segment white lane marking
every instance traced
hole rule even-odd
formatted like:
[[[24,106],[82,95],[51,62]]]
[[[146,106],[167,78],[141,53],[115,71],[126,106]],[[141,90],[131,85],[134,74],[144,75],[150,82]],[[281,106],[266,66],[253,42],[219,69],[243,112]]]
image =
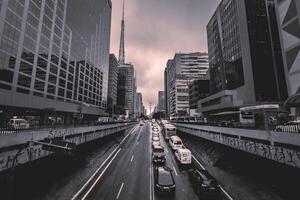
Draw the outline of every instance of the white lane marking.
[[[89,194],[95,186],[106,171],[111,164],[113,160],[114,160],[121,150],[121,147],[110,161],[108,164],[101,173],[93,184],[86,193],[81,200],[85,200]]]
[[[123,188],[124,184],[125,183],[122,183],[120,188],[116,199],[118,199]]]
[[[150,185],[150,194],[149,197],[150,195],[150,200],[154,199],[152,197],[152,183],[151,178],[152,180],[151,172],[151,168],[150,166],[149,171],[150,179],[149,177],[150,182],[149,187]]]
[[[220,188],[222,191],[227,197],[228,198],[231,200],[233,200],[233,198],[226,192],[224,188],[220,185]],[[193,158],[197,163],[203,170],[206,170],[200,162],[193,156],[192,155]]]
[[[138,140],[136,144],[139,145],[139,141]]]
[[[192,157],[203,170],[205,170],[205,169],[201,163],[192,155]]]
[[[122,140],[119,145],[123,143],[128,136],[134,131],[136,130],[134,129],[132,129]],[[135,126],[135,128],[136,128],[136,127]]]
[[[220,184],[220,188],[225,195],[231,200],[233,200],[233,198],[225,191],[221,185]]]
[[[132,162],[134,158],[134,155],[132,155],[130,162]]]
[[[174,166],[173,165],[173,169],[174,171],[176,176],[178,176],[178,174]]]
[[[114,150],[106,159],[98,168],[94,173],[88,180],[80,189],[72,198],[72,200],[74,200],[78,198],[78,197],[81,193],[87,186],[96,175],[100,170],[106,163],[118,148],[118,145]]]

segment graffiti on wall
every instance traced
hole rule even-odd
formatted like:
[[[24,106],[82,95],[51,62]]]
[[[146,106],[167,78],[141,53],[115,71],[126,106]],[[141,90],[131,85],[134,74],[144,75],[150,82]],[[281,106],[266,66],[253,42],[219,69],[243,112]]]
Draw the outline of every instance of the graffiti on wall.
[[[208,133],[207,131],[196,131],[186,128],[178,127],[178,130],[191,134],[202,137],[202,138],[206,139],[229,146],[233,148],[237,149],[266,158],[272,160],[291,166],[295,167],[300,168],[300,150],[291,149],[279,146],[271,145],[242,139],[230,137],[219,134]]]
[[[45,156],[49,154],[49,153],[43,150],[42,151],[41,145],[36,145],[38,146],[32,146],[25,148],[17,155],[17,150],[7,151],[9,152],[4,152],[0,154],[0,171],[7,169],[12,167],[13,163],[13,160],[15,160],[15,164],[14,166],[38,159]]]

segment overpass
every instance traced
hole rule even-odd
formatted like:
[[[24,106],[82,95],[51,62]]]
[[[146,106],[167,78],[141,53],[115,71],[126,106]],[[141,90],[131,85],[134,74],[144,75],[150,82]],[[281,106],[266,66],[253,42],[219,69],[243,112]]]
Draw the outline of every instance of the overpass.
[[[0,171],[4,171],[4,170],[42,158],[54,153],[73,153],[74,149],[78,146],[85,143],[110,135],[122,132],[133,127],[137,123],[133,122],[126,123],[122,123],[106,124],[95,126],[78,127],[66,128],[57,128],[30,130],[26,130],[15,133],[3,135],[0,135]]]
[[[173,123],[177,128],[178,131],[189,134],[217,143],[239,150],[243,151],[268,159],[291,166],[298,168],[300,168],[300,134],[293,133],[279,132],[260,130],[254,130],[234,128],[215,127],[213,126],[197,125],[185,123]]]

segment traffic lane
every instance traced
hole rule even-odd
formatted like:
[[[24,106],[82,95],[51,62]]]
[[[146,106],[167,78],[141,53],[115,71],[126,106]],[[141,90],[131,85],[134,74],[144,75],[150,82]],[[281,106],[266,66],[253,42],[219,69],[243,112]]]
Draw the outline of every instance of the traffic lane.
[[[138,127],[127,139],[120,147],[121,151],[114,161],[113,161],[101,180],[99,182],[95,190],[88,199],[98,199],[102,200],[121,199],[146,199],[149,195],[149,176],[148,169],[149,171],[149,157],[145,156],[147,153],[147,148],[143,148],[146,146],[150,147],[146,140],[144,138],[147,134],[146,124],[142,127]],[[140,141],[145,144],[141,145],[137,145],[137,142],[141,133]]]
[[[207,163],[202,162],[201,156],[201,152],[198,151],[196,147],[197,145],[192,142],[192,140],[188,140],[188,138],[184,137],[185,142],[184,143],[185,146],[191,150],[193,157],[193,161],[196,168],[206,170],[210,172],[211,170],[212,169],[208,170],[209,166]],[[220,190],[220,195],[221,193],[220,199],[223,200],[232,200],[234,199],[233,195],[228,192],[226,188],[226,190],[220,185],[219,184]],[[218,179],[217,175],[216,177],[215,175],[214,178]],[[225,178],[223,177],[219,179],[221,180]],[[211,174],[214,175],[216,174]],[[253,194],[252,192],[251,195]],[[223,183],[224,185],[224,182]]]
[[[160,140],[161,144],[165,147],[166,159],[166,166],[167,166],[173,170],[173,176],[175,181],[176,187],[175,196],[173,197],[164,197],[160,196],[155,193],[154,194],[154,199],[165,199],[186,200],[197,200],[198,198],[194,192],[192,187],[189,181],[187,170],[183,170],[182,167],[181,169],[175,159],[173,151],[165,141],[163,136],[160,130]],[[153,189],[155,184],[153,180]],[[152,141],[152,137],[150,137],[151,142]],[[161,128],[159,125],[159,129],[161,130]]]
[[[131,165],[128,166],[128,170],[125,177],[124,184],[122,191],[119,196],[119,199],[131,199],[136,200],[145,199],[149,199],[150,193],[149,195],[150,189],[149,171],[150,165],[150,158],[149,154],[150,148],[149,139],[148,141],[149,130],[148,125],[144,125],[142,129],[137,133],[137,137],[133,144],[135,147],[130,160]]]

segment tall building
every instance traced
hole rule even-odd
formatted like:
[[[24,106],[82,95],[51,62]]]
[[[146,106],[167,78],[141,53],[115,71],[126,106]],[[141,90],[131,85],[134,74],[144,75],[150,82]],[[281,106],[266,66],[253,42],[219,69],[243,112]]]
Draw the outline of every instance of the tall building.
[[[171,90],[170,86],[171,82],[171,78],[173,75],[171,73],[172,60],[170,58],[167,63],[167,65],[164,72],[164,80],[165,96],[165,104],[166,116],[170,117],[170,101],[169,99],[171,95]]]
[[[198,109],[198,102],[200,99],[204,99],[206,97],[210,95],[210,81],[208,77],[208,76],[203,78],[195,80],[189,85],[189,106],[190,110],[194,110]]]
[[[281,38],[282,49],[284,61],[287,80],[289,95],[292,99],[295,94],[300,94],[300,2],[296,0],[276,0],[276,8],[278,20],[278,25]],[[300,115],[300,110],[298,105],[298,110],[297,115]],[[295,109],[293,114],[296,114]]]
[[[117,104],[117,92],[118,76],[118,72],[119,70],[118,65],[119,67],[118,61],[114,54],[110,54],[109,65],[109,69],[108,94],[108,110],[110,110],[109,114],[112,111]]]
[[[121,107],[126,113],[130,118],[134,118],[136,114],[136,108],[135,104],[136,94],[136,80],[135,75],[134,68],[132,64],[127,64],[125,61],[125,40],[124,36],[125,32],[124,27],[125,29],[124,10],[124,0],[123,2],[123,7],[121,25],[120,43],[119,56],[119,71],[118,78],[117,99],[117,105]]]
[[[194,80],[198,79],[207,75],[209,66],[208,63],[208,57],[207,53],[195,52],[197,53],[179,53],[175,54],[173,60],[169,60],[165,71],[166,75],[165,87],[167,92],[166,91],[168,101],[167,102],[167,108],[169,116],[178,116],[187,115],[189,112],[189,94],[188,87]]]
[[[138,92],[137,94],[136,92],[136,117],[141,117],[139,116],[143,115],[143,104],[142,97],[142,93]]]
[[[158,94],[158,103],[157,107],[158,111],[165,112],[165,92],[163,91],[159,91]]]
[[[119,63],[120,65],[124,65],[125,63],[125,27],[124,10],[124,0],[123,1],[122,17],[121,24],[121,31],[120,38],[119,55]]]
[[[72,120],[73,114],[79,112],[86,115],[103,115],[106,107],[108,76],[111,12],[111,0],[92,0],[85,2],[78,0],[28,0],[24,1],[10,0],[1,1],[0,22],[0,105],[4,107],[8,115],[15,114],[15,110],[9,108],[18,108],[19,115],[36,112],[31,115],[42,115],[46,118],[49,113],[59,112],[66,121]],[[20,113],[23,108],[24,112]]]
[[[222,0],[207,26],[209,58],[211,89],[212,95],[199,101],[198,105],[202,113],[209,112],[218,112],[224,110],[232,110],[237,109],[243,105],[254,105],[269,102],[283,102],[287,97],[287,89],[284,70],[274,5],[274,0]]]
[[[134,117],[134,110],[135,112],[134,105],[135,91],[134,72],[134,68],[132,64],[125,64],[123,65],[119,65],[118,83],[117,92],[117,105],[121,106],[129,116],[130,117]]]

